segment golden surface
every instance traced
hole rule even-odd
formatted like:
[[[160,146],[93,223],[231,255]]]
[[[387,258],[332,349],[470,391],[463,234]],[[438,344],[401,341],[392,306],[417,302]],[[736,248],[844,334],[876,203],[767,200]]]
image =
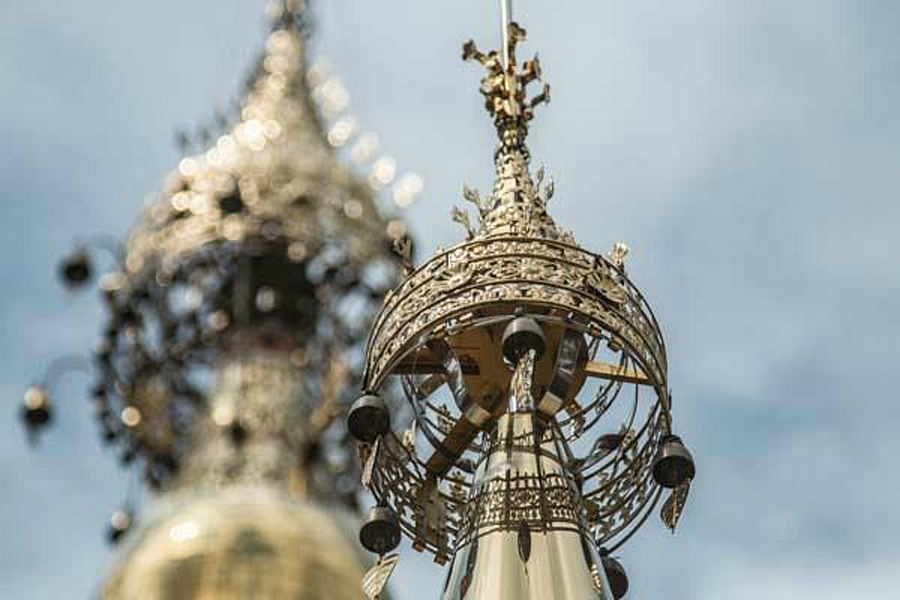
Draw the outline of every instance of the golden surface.
[[[212,493],[196,498],[175,498],[166,502],[147,526],[137,533],[115,567],[100,597],[106,600],[319,600],[352,600],[365,598],[359,585],[364,572],[353,546],[334,515],[313,505],[298,502],[270,487],[230,488],[227,494]]]
[[[365,570],[339,515],[311,502],[316,498],[333,498],[334,477],[326,475],[323,465],[303,465],[301,459],[306,426],[301,379],[288,358],[276,352],[258,351],[222,363],[217,371],[209,402],[209,414],[197,423],[189,453],[171,490],[160,497],[148,520],[122,540],[127,542],[100,597],[111,600],[228,600],[233,599],[354,600],[364,598],[359,582]],[[240,421],[250,433],[242,443],[236,445],[228,434],[231,423]],[[301,492],[308,501],[299,500]]]

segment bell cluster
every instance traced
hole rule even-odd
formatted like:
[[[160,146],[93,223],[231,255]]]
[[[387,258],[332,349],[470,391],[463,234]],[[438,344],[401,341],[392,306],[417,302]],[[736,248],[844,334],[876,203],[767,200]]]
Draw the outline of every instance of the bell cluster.
[[[479,532],[472,530],[471,505],[489,503],[493,500],[478,483],[486,457],[498,444],[496,417],[510,408],[501,404],[484,409],[481,418],[466,388],[466,372],[472,387],[482,385],[473,374],[491,369],[490,363],[505,365],[509,371],[526,357],[543,373],[531,387],[532,404],[521,404],[518,409],[532,412],[546,432],[534,434],[541,440],[556,439],[569,482],[558,489],[547,478],[515,483],[519,496],[530,485],[535,499],[556,508],[557,523],[538,520],[529,526],[551,530],[555,527],[587,528],[592,531],[605,573],[616,598],[621,598],[629,587],[623,566],[610,553],[630,538],[667,489],[673,496],[691,482],[696,474],[693,458],[679,437],[669,432],[671,417],[659,400],[641,397],[648,382],[605,381],[599,387],[598,397],[589,400],[595,414],[590,424],[574,404],[577,397],[564,382],[585,377],[586,366],[604,354],[619,355],[618,364],[627,365],[633,361],[625,349],[601,337],[586,342],[586,333],[573,328],[578,318],[556,319],[520,308],[508,316],[493,315],[454,331],[457,340],[496,339],[494,361],[457,355],[445,346],[442,360],[434,358],[442,342],[436,339],[422,341],[428,352],[412,351],[396,368],[416,418],[407,431],[393,431],[390,404],[372,390],[354,401],[347,418],[348,429],[360,443],[365,461],[363,480],[377,500],[361,526],[359,540],[367,550],[382,556],[398,547],[403,532],[411,538],[416,549],[432,551],[441,563]],[[637,424],[633,417],[614,433],[593,433],[609,426],[615,412],[611,405],[630,401],[626,414],[649,402],[653,408],[646,423]],[[577,510],[568,521],[560,516],[566,507],[551,500],[568,487],[576,490]],[[452,412],[439,402],[441,388],[456,406]],[[528,449],[536,443],[523,438],[513,443]],[[518,522],[500,522],[496,526],[513,530]],[[568,345],[557,340],[579,340]],[[508,380],[507,387],[514,388],[517,382]]]

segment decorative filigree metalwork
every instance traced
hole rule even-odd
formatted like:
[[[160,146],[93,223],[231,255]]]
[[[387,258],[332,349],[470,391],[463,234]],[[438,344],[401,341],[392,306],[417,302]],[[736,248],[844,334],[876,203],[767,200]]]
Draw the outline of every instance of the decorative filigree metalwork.
[[[526,32],[513,23],[509,30],[509,64],[503,63],[498,52],[481,53],[470,40],[464,46],[463,57],[486,67],[481,89],[498,134],[495,184],[488,198],[465,186],[462,197],[477,210],[477,222],[457,207],[451,216],[466,229],[466,240],[429,258],[388,294],[368,341],[363,388],[373,394],[397,378],[415,415],[415,428],[401,433],[388,431],[378,439],[379,454],[369,454],[365,483],[381,506],[391,506],[416,549],[431,551],[439,563],[464,549],[472,555],[478,539],[500,532],[562,531],[590,537],[599,545],[615,548],[629,538],[656,506],[662,490],[653,473],[661,445],[671,431],[672,420],[664,339],[650,306],[624,272],[625,244],[616,244],[607,257],[584,250],[546,212],[555,187],[540,168],[532,177],[525,140],[534,107],[549,100],[549,86],[530,101],[525,89],[542,76],[537,58],[517,66],[515,48]],[[505,339],[519,335],[532,349],[514,360]],[[596,569],[584,572],[587,584],[600,593],[604,584]],[[422,528],[423,498],[440,508]],[[681,512],[677,502],[665,514]]]
[[[632,344],[635,352],[643,357],[650,370],[660,376],[666,367],[663,341],[652,312],[643,297],[622,271],[604,257],[555,240],[504,236],[465,242],[431,258],[388,294],[384,306],[377,319],[369,342],[366,386],[376,388],[393,361],[400,361],[409,350],[409,345],[427,333],[438,334],[451,321],[462,318],[474,311],[505,303],[514,304],[526,302],[565,314],[572,311],[584,313],[597,329],[608,328]]]
[[[510,523],[527,523],[531,530],[538,531],[566,528],[579,532],[585,521],[581,498],[572,488],[568,479],[558,474],[551,474],[543,477],[534,475],[513,476],[507,472],[507,477],[490,482],[468,498],[462,513],[462,527],[459,534],[459,544],[466,544],[475,536],[486,535],[497,529],[507,529]]]

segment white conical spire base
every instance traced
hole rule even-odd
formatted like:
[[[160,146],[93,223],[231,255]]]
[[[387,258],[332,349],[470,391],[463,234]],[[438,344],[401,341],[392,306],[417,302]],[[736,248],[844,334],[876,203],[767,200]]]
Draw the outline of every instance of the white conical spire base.
[[[578,522],[578,494],[564,472],[552,433],[545,434],[537,452],[534,445],[535,417],[529,413],[509,413],[498,420],[498,440],[479,468],[471,501],[476,508],[469,514],[471,533],[455,554],[442,600],[612,600],[599,557],[590,542],[586,528]]]

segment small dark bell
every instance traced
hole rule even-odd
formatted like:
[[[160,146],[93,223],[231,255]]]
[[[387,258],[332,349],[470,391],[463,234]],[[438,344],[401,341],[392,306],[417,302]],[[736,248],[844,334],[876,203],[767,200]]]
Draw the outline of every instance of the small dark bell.
[[[43,386],[31,386],[26,392],[24,396],[23,411],[23,419],[29,428],[36,428],[46,424],[52,419],[52,412],[49,393]]]
[[[220,209],[223,214],[228,215],[238,213],[242,211],[244,207],[244,203],[238,191],[235,192],[227,196],[220,198],[219,201]]]
[[[601,549],[601,559],[607,581],[611,589],[612,594],[615,600],[618,600],[625,596],[629,587],[629,581],[625,570],[621,563],[616,559],[610,556],[605,549]]]
[[[236,420],[228,426],[228,434],[230,439],[234,446],[238,447],[242,446],[247,439],[249,433],[246,427]]]
[[[355,401],[348,414],[347,421],[348,430],[357,439],[363,442],[372,442],[378,437],[390,431],[390,413],[384,402],[379,396],[372,394],[365,394]]]
[[[60,266],[60,275],[64,283],[67,287],[74,288],[82,286],[91,276],[91,268],[90,259],[86,251],[79,249],[64,259]]]
[[[317,464],[322,457],[323,452],[321,443],[318,441],[312,441],[303,448],[302,457],[302,464],[308,466]]]
[[[107,534],[108,541],[113,544],[117,543],[122,537],[131,527],[133,520],[132,514],[126,510],[118,510],[111,515]]]
[[[546,348],[546,342],[544,334],[540,326],[532,317],[516,317],[505,329],[502,340],[503,354],[507,361],[514,364],[530,350],[535,350],[535,359],[540,359]]]
[[[694,477],[696,472],[693,458],[679,437],[675,435],[667,435],[662,439],[659,452],[654,460],[652,470],[655,481],[663,487],[673,489]]]
[[[128,465],[134,462],[137,457],[137,452],[133,449],[127,449],[121,454],[120,459],[123,464]]]
[[[133,306],[126,306],[119,309],[117,316],[120,323],[125,326],[140,325],[141,321],[140,315]]]
[[[399,545],[401,537],[401,529],[397,518],[393,510],[385,506],[376,506],[370,510],[360,529],[359,538],[361,545],[369,551],[378,555],[382,555],[395,549]]]

